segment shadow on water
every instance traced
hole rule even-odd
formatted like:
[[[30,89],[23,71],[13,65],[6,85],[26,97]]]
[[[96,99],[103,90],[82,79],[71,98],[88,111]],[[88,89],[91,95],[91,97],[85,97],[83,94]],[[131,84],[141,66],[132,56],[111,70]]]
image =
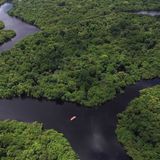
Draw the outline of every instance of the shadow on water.
[[[118,142],[116,138],[115,132],[117,121],[117,114],[125,110],[126,107],[130,101],[139,95],[139,90],[158,84],[160,84],[160,79],[155,79],[151,80],[142,81],[138,82],[134,85],[127,87],[124,94],[120,94],[115,98],[111,101],[107,102],[97,109],[90,109],[78,106],[75,104],[70,103],[58,104],[54,102],[43,100],[41,101],[29,98],[21,99],[23,98],[15,98],[8,100],[0,100],[0,119],[2,120],[9,119],[13,119],[28,122],[38,121],[43,123],[45,128],[51,128],[55,129],[60,132],[64,133],[65,136],[69,141],[74,149],[78,154],[81,160],[131,160],[126,154],[122,147]],[[0,7],[0,20],[5,23],[5,29],[11,29],[16,31],[16,37],[11,40],[0,47],[0,52],[7,50],[13,47],[15,43],[21,40],[26,36],[34,33],[40,31],[36,27],[32,26],[21,21],[14,17],[10,17],[6,12],[12,8],[12,4],[6,3]],[[70,119],[73,116],[77,116],[77,119],[71,122]]]
[[[7,42],[2,45],[0,45],[0,52],[8,50],[12,48],[17,42],[21,40],[28,35],[30,35],[40,31],[39,29],[34,26],[31,25],[24,22],[23,22],[17,18],[16,17],[12,17],[8,15],[8,11],[14,6],[10,3],[6,3],[1,6],[0,7],[0,21],[3,21],[5,25],[5,30],[14,30],[16,32],[16,36],[11,40]]]

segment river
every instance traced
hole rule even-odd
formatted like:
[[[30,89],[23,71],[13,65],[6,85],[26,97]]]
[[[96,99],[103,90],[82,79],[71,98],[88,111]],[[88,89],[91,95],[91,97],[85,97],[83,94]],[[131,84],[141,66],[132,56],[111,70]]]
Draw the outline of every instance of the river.
[[[37,121],[43,123],[45,128],[49,129],[52,128],[64,134],[71,144],[73,148],[79,156],[81,160],[130,160],[123,148],[118,142],[116,136],[115,132],[117,121],[117,114],[125,110],[129,102],[135,98],[139,96],[139,90],[156,85],[156,84],[160,84],[160,79],[156,79],[150,80],[140,81],[133,85],[126,87],[124,94],[120,94],[115,97],[112,101],[107,102],[98,108],[91,109],[87,108],[71,103],[67,103],[59,104],[55,102],[43,100],[39,100],[28,98],[15,98],[7,100],[5,99],[0,100],[0,119],[3,120],[8,119],[12,119],[27,122],[32,122]],[[38,31],[38,29],[21,21],[16,18],[8,16],[7,12],[11,7],[10,3],[5,3],[0,9],[0,19],[6,24],[6,29],[13,29],[17,31],[17,36],[10,42],[5,43],[4,45],[0,47],[0,51],[6,50],[11,48],[14,44],[27,35],[32,34]],[[77,116],[77,119],[71,122],[70,119],[73,116]],[[5,18],[2,16],[5,15]]]
[[[139,15],[141,15],[152,16],[152,17],[156,16],[160,16],[160,11],[138,11],[136,12],[132,12]]]
[[[10,3],[6,3],[1,6],[0,7],[0,21],[3,21],[5,25],[5,30],[14,30],[16,32],[16,36],[6,43],[5,43],[2,45],[0,45],[0,52],[5,51],[11,49],[14,45],[25,37],[29,35],[33,34],[40,31],[39,29],[34,26],[31,25],[24,22],[23,22],[17,18],[16,17],[12,17],[8,15],[8,11],[14,6]]]

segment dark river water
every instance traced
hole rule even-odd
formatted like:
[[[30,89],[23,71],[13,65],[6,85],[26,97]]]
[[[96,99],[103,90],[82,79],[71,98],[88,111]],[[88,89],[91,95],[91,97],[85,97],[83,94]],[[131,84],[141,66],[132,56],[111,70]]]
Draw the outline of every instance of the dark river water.
[[[0,46],[0,52],[8,50],[12,48],[17,42],[21,40],[28,35],[34,34],[35,33],[41,30],[39,30],[39,29],[34,26],[28,24],[23,22],[20,20],[14,17],[9,16],[7,13],[12,7],[13,5],[10,3],[5,3],[4,5],[0,6],[0,21],[3,21],[5,25],[5,30],[14,30],[16,32],[16,36],[10,41]]]
[[[52,128],[64,134],[71,144],[73,148],[79,156],[81,160],[131,160],[126,154],[121,145],[117,141],[115,132],[117,121],[117,114],[125,110],[129,102],[136,97],[139,96],[139,90],[158,84],[160,84],[160,79],[152,79],[154,80],[149,80],[137,82],[135,85],[129,86],[125,89],[125,93],[117,95],[112,101],[107,102],[103,105],[96,109],[90,109],[70,103],[58,104],[59,103],[44,100],[40,101],[35,99],[27,98],[15,98],[8,100],[0,100],[0,120],[13,119],[26,122],[31,122],[35,121],[42,122],[45,128]],[[40,30],[21,21],[16,18],[8,16],[7,12],[12,6],[11,4],[7,3],[0,7],[0,19],[5,23],[6,27],[5,29],[11,29],[16,30],[17,36],[7,43],[0,47],[0,52],[11,48],[15,43],[23,38],[27,35],[32,34]],[[77,116],[77,119],[71,122],[70,119],[73,116]]]
[[[24,99],[20,98],[16,98],[9,100],[0,100],[0,119],[15,119],[20,121],[31,122],[35,121],[42,122],[45,128],[51,128],[55,129],[60,132],[64,133],[65,137],[69,140],[73,148],[78,154],[81,160],[129,160],[131,159],[127,156],[122,147],[117,141],[115,132],[117,121],[117,114],[125,110],[129,102],[136,97],[139,96],[139,90],[158,84],[160,84],[160,79],[154,79],[152,80],[142,81],[138,82],[134,85],[127,87],[124,94],[117,95],[112,101],[107,102],[98,109],[89,109],[70,103],[58,104],[54,102],[42,100],[42,101],[37,100],[28,98]],[[77,116],[76,120],[71,122],[70,119],[73,116]]]

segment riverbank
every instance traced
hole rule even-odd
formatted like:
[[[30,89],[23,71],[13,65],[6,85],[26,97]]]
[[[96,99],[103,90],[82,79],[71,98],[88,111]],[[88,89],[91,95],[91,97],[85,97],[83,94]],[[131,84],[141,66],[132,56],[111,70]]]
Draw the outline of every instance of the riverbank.
[[[78,160],[78,158],[76,154],[75,154],[67,140],[63,137],[63,135],[53,130],[44,130],[41,124],[34,122],[36,123],[26,123],[14,121],[0,121],[0,133],[1,147],[1,151],[0,158],[3,159],[19,159],[23,160],[30,159],[37,159],[41,160],[45,159],[50,160],[56,159],[54,160]]]
[[[44,4],[39,0],[34,2],[32,7],[29,1],[18,2],[20,1],[14,1],[15,7],[12,11],[12,15],[18,16],[22,18],[26,21],[31,22],[41,28],[42,32],[30,37],[26,38],[6,54],[0,57],[1,64],[7,58],[5,66],[1,66],[3,80],[0,84],[2,92],[0,94],[0,98],[26,95],[35,98],[46,98],[49,100],[67,101],[77,103],[89,107],[99,106],[108,100],[113,99],[117,93],[123,92],[123,90],[127,85],[134,84],[137,80],[154,78],[160,76],[159,69],[160,60],[158,51],[159,49],[159,31],[154,29],[159,22],[153,17],[141,17],[136,15],[132,15],[124,13],[116,13],[111,11],[107,7],[107,16],[101,16],[97,16],[94,20],[88,19],[89,15],[94,15],[99,8],[95,7],[95,10],[88,10],[90,3],[85,3],[84,7],[79,10],[86,13],[82,15],[77,10],[75,3],[71,4],[66,3],[64,6],[58,3],[49,0]],[[96,2],[101,6],[101,11],[107,2],[103,4]],[[14,61],[15,57],[23,60]],[[77,22],[77,16],[82,24]],[[60,13],[63,7],[64,13]],[[12,73],[8,75],[8,69]],[[10,61],[14,62],[11,67]],[[43,13],[47,10],[51,11]],[[141,27],[145,24],[145,28]],[[78,5],[81,5],[81,0]]]
[[[10,30],[4,30],[5,26],[3,22],[1,20],[0,23],[0,46],[10,40],[17,35],[16,34],[14,31]]]
[[[9,42],[2,44],[4,45],[0,45],[0,52],[3,52],[8,50],[14,47],[16,43],[17,43],[27,36],[31,35],[40,31],[39,29],[33,26],[23,22],[20,20],[14,17],[9,16],[8,13],[8,12],[13,6],[12,4],[7,2],[2,5],[1,4],[0,11],[0,22],[1,20],[4,24],[4,28],[5,36],[7,31],[5,30],[12,30],[14,31],[11,31],[15,33],[10,36],[11,39],[12,37],[11,41],[7,41]],[[3,41],[4,42],[5,42],[10,38],[8,38]]]
[[[159,109],[160,111],[160,85],[158,85],[151,88],[142,90],[139,97],[131,101],[128,108],[123,113],[119,114],[119,119],[117,127],[117,133],[119,142],[121,142],[126,150],[128,155],[132,157],[133,159],[134,160],[142,159],[143,160],[153,160],[157,159],[160,155],[159,148],[159,144],[160,140],[158,135],[159,135],[160,124],[159,113],[160,115]]]
[[[68,103],[58,104],[54,102],[43,100],[39,101],[35,99],[25,98],[15,98],[8,100],[0,100],[0,119],[2,120],[9,119],[22,121],[27,122],[32,122],[37,121],[44,124],[44,127],[48,129],[54,129],[59,132],[63,133],[70,143],[73,148],[79,156],[81,160],[89,160],[87,159],[98,160],[104,159],[113,160],[111,159],[120,160],[131,160],[126,154],[122,146],[118,143],[116,134],[115,132],[117,124],[117,114],[120,113],[126,109],[126,107],[130,101],[139,96],[139,90],[159,84],[160,84],[160,79],[152,79],[154,80],[142,81],[138,82],[134,85],[132,85],[126,88],[124,94],[120,94],[115,97],[112,101],[107,102],[99,108],[95,109],[90,109],[78,106],[76,104]],[[70,118],[74,116],[78,117],[72,123],[70,120]]]
[[[43,31],[19,41],[13,41],[18,42],[15,47],[10,50],[10,44],[6,43],[4,49],[9,51],[0,54],[0,97],[4,99],[0,99],[0,119],[14,119],[27,122],[31,122],[35,121],[42,122],[46,128],[53,128],[65,134],[65,135],[82,160],[95,160],[108,159],[129,160],[129,159],[122,147],[117,141],[115,132],[117,120],[117,114],[123,111],[130,101],[139,95],[139,90],[159,83],[159,78],[155,79],[151,78],[160,77],[160,56],[159,52],[160,48],[160,44],[159,39],[160,35],[159,28],[160,23],[156,17],[139,16],[120,12],[115,12],[114,6],[117,2],[111,4],[107,1],[102,2],[98,1],[75,1],[65,2],[49,0],[45,1],[45,3],[41,0],[32,1],[28,0],[18,1],[14,0],[15,6],[11,14],[17,16],[40,27]],[[18,97],[24,96],[38,98],[45,98],[49,100],[60,100],[64,102],[62,106],[55,102],[42,100],[15,98],[7,100],[3,98]],[[7,13],[11,6],[8,4],[0,8],[4,11],[0,17],[5,21],[4,15],[11,20],[18,20],[14,17],[10,17]],[[19,19],[14,28],[28,35],[25,31],[21,21]],[[93,107],[93,109],[79,107],[75,104],[69,103],[65,103],[65,101],[74,102],[89,107]],[[142,79],[153,79],[147,81],[138,81]],[[69,120],[73,117],[77,118],[72,122]],[[133,86],[125,87],[131,84],[136,84]],[[124,94],[116,94],[125,91]],[[94,107],[99,105],[99,109]],[[124,1],[117,1],[121,3]],[[88,17],[95,17],[94,19]]]

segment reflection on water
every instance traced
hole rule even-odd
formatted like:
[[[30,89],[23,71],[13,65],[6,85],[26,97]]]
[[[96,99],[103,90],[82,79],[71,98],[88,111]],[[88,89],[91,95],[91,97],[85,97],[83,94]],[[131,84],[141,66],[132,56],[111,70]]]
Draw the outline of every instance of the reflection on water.
[[[137,11],[139,12],[134,12],[135,14],[142,15],[155,16],[160,16],[160,11]]]
[[[122,147],[117,141],[115,132],[117,121],[117,114],[125,110],[126,107],[130,101],[139,95],[139,90],[148,87],[158,84],[160,84],[160,79],[155,79],[153,80],[143,81],[137,82],[134,86],[130,86],[125,89],[125,93],[119,95],[111,101],[107,102],[98,109],[90,109],[79,106],[75,104],[70,103],[58,104],[56,102],[48,101],[44,100],[40,101],[33,99],[28,98],[24,99],[20,98],[14,98],[10,100],[0,100],[0,119],[14,119],[27,122],[31,122],[36,121],[44,123],[44,128],[51,128],[55,129],[60,132],[64,133],[65,137],[69,140],[73,148],[78,154],[81,160],[131,160],[126,154]],[[71,122],[70,119],[73,115],[77,116],[76,120]]]
[[[31,122],[35,121],[42,122],[45,128],[51,128],[55,129],[60,132],[64,133],[65,136],[69,141],[74,149],[78,154],[81,160],[131,160],[126,154],[122,147],[117,141],[115,132],[117,121],[117,114],[123,111],[131,100],[139,95],[139,90],[160,83],[160,79],[156,79],[152,80],[146,81],[141,81],[132,86],[127,87],[124,94],[119,95],[113,100],[108,102],[103,105],[98,109],[89,109],[82,107],[76,105],[71,103],[58,104],[54,102],[44,100],[40,101],[33,99],[28,98],[24,99],[20,98],[14,98],[10,100],[0,100],[0,120],[11,119],[15,119],[20,121]],[[17,36],[10,41],[1,46],[0,47],[0,52],[7,50],[13,47],[15,44],[17,42],[26,36],[34,33],[40,31],[36,27],[27,24],[17,19],[18,18],[10,17],[6,12],[12,8],[12,4],[6,3],[0,7],[0,20],[5,23],[5,29],[11,29],[16,31]],[[71,123],[70,119],[74,114],[77,118],[73,121]],[[148,14],[148,12],[142,12],[137,12],[137,14]],[[149,13],[152,15],[155,15],[154,11]]]

